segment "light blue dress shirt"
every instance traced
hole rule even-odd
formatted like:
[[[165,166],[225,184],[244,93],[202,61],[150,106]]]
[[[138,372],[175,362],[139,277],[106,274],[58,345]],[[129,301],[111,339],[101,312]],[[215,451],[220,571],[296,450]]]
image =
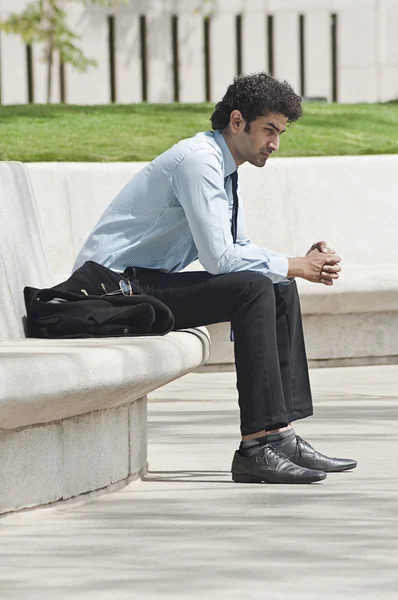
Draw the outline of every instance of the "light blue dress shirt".
[[[75,261],[73,271],[89,259],[121,273],[129,265],[177,272],[183,269],[198,258],[205,269],[213,275],[248,270],[261,272],[275,283],[287,282],[288,261],[287,257],[251,243],[246,234],[242,201],[238,189],[239,203],[237,241],[233,243],[231,228],[233,200],[231,179],[229,175],[237,169],[236,164],[221,131],[207,131],[181,141],[156,158],[132,178],[110,204],[92,231]]]

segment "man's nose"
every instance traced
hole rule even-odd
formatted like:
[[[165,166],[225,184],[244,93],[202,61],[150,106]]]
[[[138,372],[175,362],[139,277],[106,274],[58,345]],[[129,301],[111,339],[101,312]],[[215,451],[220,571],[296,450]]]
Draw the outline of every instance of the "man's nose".
[[[269,147],[273,152],[277,152],[279,148],[279,138],[275,138],[277,139],[271,141],[269,145]]]

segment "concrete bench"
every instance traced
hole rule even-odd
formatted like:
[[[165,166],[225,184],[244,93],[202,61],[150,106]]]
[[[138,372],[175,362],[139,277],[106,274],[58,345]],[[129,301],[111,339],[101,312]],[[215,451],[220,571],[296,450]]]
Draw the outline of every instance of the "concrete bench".
[[[342,255],[344,268],[340,279],[332,289],[298,280],[309,361],[312,366],[322,365],[396,362],[398,355],[398,246],[396,242],[398,182],[398,155],[381,156],[300,158],[285,159],[273,158],[263,170],[246,164],[241,167],[239,180],[245,205],[247,228],[252,241],[291,255],[304,255],[311,243],[324,239]],[[70,265],[92,227],[110,201],[135,172],[143,168],[143,163],[81,164],[28,164],[30,174],[37,197],[52,268],[60,280],[69,273]],[[210,358],[205,368],[231,368],[233,361],[233,346],[229,340],[229,326],[224,324],[209,327],[212,342]],[[200,265],[195,263],[191,268],[200,269]],[[55,218],[58,226],[52,227]]]
[[[68,277],[73,261],[74,250],[65,235],[65,223],[59,216],[71,208],[56,198],[56,185],[48,198],[38,196],[43,220],[40,219],[27,169],[20,163],[1,162],[0,167],[0,490],[0,513],[46,504],[125,483],[145,473],[147,456],[146,394],[202,365],[209,356],[209,338],[205,328],[173,332],[163,336],[57,340],[25,339],[23,317],[26,313],[23,300],[23,286],[47,287],[59,281],[48,265],[43,235],[55,243],[48,249],[51,260],[54,253],[68,258],[61,265]]]

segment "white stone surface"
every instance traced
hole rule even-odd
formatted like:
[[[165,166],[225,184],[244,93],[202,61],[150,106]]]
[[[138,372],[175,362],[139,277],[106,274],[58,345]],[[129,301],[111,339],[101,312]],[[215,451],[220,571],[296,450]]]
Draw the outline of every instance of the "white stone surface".
[[[380,93],[384,101],[386,101],[391,98],[398,98],[398,65],[391,67],[385,67],[382,72],[382,87]]]
[[[10,429],[62,419],[94,411],[120,406],[144,395],[156,388],[198,367],[207,360],[209,353],[209,343],[205,330],[189,330],[189,333],[173,332],[164,336],[145,336],[134,338],[109,338],[46,340],[33,338],[0,343],[0,380],[2,384],[0,390],[0,429]]]
[[[219,324],[210,325],[208,328],[211,339],[211,348],[209,360],[207,364],[210,365],[225,365],[229,364],[234,365],[234,345],[230,339],[230,324],[221,323]]]
[[[8,35],[1,31],[0,38],[1,47],[0,60],[0,66],[1,100],[3,104],[26,104],[28,101],[28,86],[27,77],[22,77],[26,72],[26,48],[22,40],[14,35]],[[15,76],[17,72],[20,76]]]
[[[300,93],[299,46],[299,12],[296,10],[289,12],[279,12],[274,15],[274,76],[279,79],[287,80],[294,89],[296,93]]]
[[[267,18],[262,9],[257,12],[249,12],[247,7],[242,16],[242,65],[244,74],[259,71],[268,71],[268,49],[267,26]]]
[[[398,261],[398,247],[395,243],[395,224],[398,209],[393,200],[396,194],[398,159],[396,155],[359,156],[271,159],[263,170],[244,164],[240,169],[240,185],[249,235],[253,242],[287,253],[305,253],[312,242],[324,238],[341,253],[345,266],[367,264],[395,265]],[[40,217],[50,223],[51,201],[61,197],[61,205],[65,200],[64,190],[68,190],[69,211],[74,221],[63,223],[68,211],[59,216],[64,227],[73,229],[74,252],[78,251],[85,238],[105,208],[128,179],[144,167],[146,163],[118,163],[114,164],[66,163],[36,164],[27,165],[36,195]],[[52,253],[57,251],[53,240],[47,236],[46,240]],[[377,204],[377,224],[375,224],[375,208]],[[325,293],[335,293],[337,286]],[[374,238],[381,235],[379,244]],[[377,253],[373,250],[376,242]]]
[[[392,360],[398,363],[398,322],[396,311],[382,312],[376,312],[378,307],[376,303],[373,312],[344,314],[304,314],[303,323],[307,355],[313,366],[317,366],[317,361],[341,361],[337,364],[343,364],[346,359],[359,359],[363,364],[371,363],[376,359]],[[216,324],[208,327],[211,339],[211,352],[207,365],[215,366],[220,365],[234,365],[234,344],[230,342],[230,329],[229,324]]]
[[[378,58],[377,33],[377,17],[376,10],[371,7],[363,7],[359,12],[357,6],[350,10],[343,10],[338,17],[338,62],[339,66],[338,79],[338,102],[349,103],[355,102],[360,97],[362,102],[377,102],[379,99],[377,74],[380,67]]]
[[[42,427],[37,427],[14,431],[5,431],[0,428],[0,514],[8,511],[52,502],[62,498],[63,487],[62,466],[62,424],[56,423]],[[73,469],[76,471],[76,464]]]
[[[267,7],[269,11],[274,12],[280,11],[282,12],[295,10],[302,11],[318,10],[327,9],[335,9],[335,0],[300,0],[298,3],[297,0],[267,0]],[[346,0],[342,1],[346,3]],[[355,3],[358,0],[354,0]],[[375,0],[369,0],[373,2]]]
[[[377,304],[374,311],[360,314],[339,314],[335,317],[331,315],[307,315],[304,320],[304,328],[308,351],[308,356],[313,360],[323,360],[352,358],[395,357],[395,362],[398,362],[398,321],[396,311],[386,312],[376,312]]]
[[[304,13],[304,39],[305,83],[305,97],[322,97],[332,101],[331,42],[331,16],[329,10],[319,10]]]
[[[130,465],[129,469],[130,473],[137,473],[145,467],[147,460],[147,402],[143,398],[143,401],[136,401],[131,404],[129,408],[129,414],[128,418],[129,422],[129,441],[130,455],[129,457]]]
[[[1,48],[0,57],[0,70],[1,104],[24,104],[28,102],[27,56],[26,46],[21,37],[0,31],[0,44]],[[11,1],[0,0],[0,19],[6,19],[12,14],[16,12],[22,12],[28,4],[28,0],[15,0]]]
[[[305,253],[313,241],[324,239],[340,253],[345,265],[374,264],[398,264],[398,247],[395,241],[395,224],[398,208],[393,200],[397,183],[396,174],[398,155],[375,155],[371,156],[340,156],[330,157],[271,159],[263,170],[244,164],[240,170],[240,183],[245,204],[245,212],[248,230],[253,241],[286,253],[301,254]]]
[[[180,102],[205,102],[205,90],[204,83],[205,79],[204,64],[204,35],[203,14],[198,14],[199,8],[193,9],[191,14],[181,14],[178,21],[180,85],[179,92],[179,98]]]
[[[22,317],[25,313],[23,297],[23,288],[27,286],[46,287],[50,280],[50,276],[32,187],[26,169],[19,163],[11,163],[1,162],[0,167],[0,303],[2,317],[0,321],[0,340],[20,338],[24,333]]]
[[[50,267],[55,281],[59,282],[69,276],[76,256],[93,226],[110,201],[133,175],[142,168],[143,163],[117,163],[113,164],[91,163],[32,163],[27,166],[37,200],[40,219],[43,225],[44,243],[49,250],[48,255]],[[58,228],[53,227],[54,212],[57,216]]]
[[[37,198],[39,199],[38,206],[39,217],[42,224],[42,231],[45,247],[48,248],[47,257],[52,280],[55,284],[71,273],[71,267],[73,263],[74,251],[71,208],[69,198],[69,184],[61,168],[52,169],[47,167],[38,171],[34,163],[29,167],[29,176]],[[42,197],[47,197],[48,201],[43,206]],[[63,277],[58,277],[61,272]],[[56,222],[58,226],[53,227]],[[88,197],[87,202],[92,198]]]
[[[129,467],[129,421],[128,414],[131,409],[127,406],[123,406],[116,409],[95,412],[77,417],[66,419],[62,422],[62,445],[64,476],[63,498],[73,497],[88,491],[107,487],[111,484],[126,478],[130,474]],[[143,468],[144,463],[136,464],[136,472]],[[144,420],[140,425],[146,430],[146,424]],[[145,403],[145,400],[137,401],[133,404]]]
[[[210,23],[210,87],[211,101],[215,103],[221,100],[233,79],[237,74],[236,47],[236,15],[232,12],[228,11],[227,1],[225,0],[223,6],[226,11],[213,13]]]
[[[302,309],[303,314],[326,314],[330,315],[371,313],[378,312],[393,312],[397,310],[398,281],[398,268],[393,264],[373,263],[371,267],[372,271],[372,278],[369,274],[363,264],[359,263],[355,265],[342,265],[342,270],[340,278],[331,289],[299,279],[297,282],[300,293]]]
[[[127,405],[114,409],[108,409],[65,419],[61,421],[8,431],[0,430],[0,514],[25,508],[43,505],[107,488],[113,484],[146,473],[147,444],[146,397],[142,397]]]
[[[110,85],[109,64],[107,11],[99,6],[88,5],[77,3],[70,3],[68,9],[69,25],[81,38],[79,45],[86,57],[90,59],[95,59],[97,63],[96,67],[91,66],[83,73],[76,70],[70,65],[65,65],[66,87],[66,102],[70,104],[80,104],[84,105],[105,104],[110,102]]]
[[[166,103],[173,102],[174,98],[173,89],[173,76],[172,37],[172,31],[170,3],[157,0],[151,0],[150,4],[150,8],[147,14],[147,39],[148,75],[148,101],[155,103]]]
[[[116,82],[116,101],[119,103],[130,103],[142,101],[142,82],[140,52],[139,21],[139,16],[123,9],[124,7],[120,6],[115,16],[115,60]]]

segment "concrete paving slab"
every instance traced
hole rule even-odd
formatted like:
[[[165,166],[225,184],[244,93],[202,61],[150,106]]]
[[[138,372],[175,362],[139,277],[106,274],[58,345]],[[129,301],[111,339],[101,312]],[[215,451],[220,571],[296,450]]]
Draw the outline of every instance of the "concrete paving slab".
[[[92,600],[215,599],[272,600],[398,599],[398,465],[398,367],[394,366],[312,370],[311,374],[316,416],[296,423],[296,431],[324,453],[356,458],[360,463],[354,472],[329,475],[325,482],[303,486],[246,485],[231,483],[229,468],[239,437],[234,373],[193,373],[151,394],[149,405],[149,471],[147,479],[90,502],[8,516],[0,521],[0,600]]]

